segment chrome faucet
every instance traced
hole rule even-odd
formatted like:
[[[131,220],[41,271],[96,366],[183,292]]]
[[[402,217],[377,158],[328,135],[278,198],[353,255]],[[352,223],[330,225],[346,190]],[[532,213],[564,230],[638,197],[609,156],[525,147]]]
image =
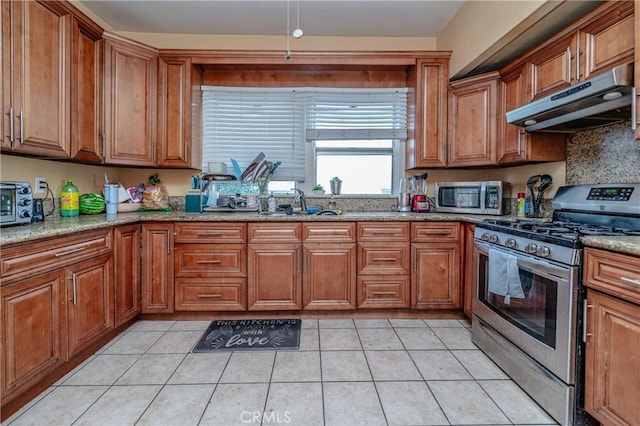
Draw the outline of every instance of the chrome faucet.
[[[304,192],[301,190],[297,188],[292,188],[292,190],[296,192],[293,202],[295,205],[295,203],[299,203],[302,211],[303,213],[307,211],[306,201],[304,196]]]

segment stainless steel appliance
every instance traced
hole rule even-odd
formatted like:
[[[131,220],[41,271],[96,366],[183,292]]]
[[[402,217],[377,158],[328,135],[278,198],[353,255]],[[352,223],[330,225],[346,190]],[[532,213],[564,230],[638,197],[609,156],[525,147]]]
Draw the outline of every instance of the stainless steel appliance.
[[[477,291],[473,306],[472,340],[553,417],[561,424],[591,424],[592,419],[582,409],[584,402],[584,344],[582,340],[583,306],[586,294],[581,282],[582,237],[589,235],[640,235],[640,184],[599,184],[561,187],[551,202],[554,209],[552,221],[518,220],[487,220],[477,223],[474,238],[477,273]]]
[[[527,132],[542,131],[546,132],[571,133],[628,120],[635,116],[633,112],[635,99],[633,74],[633,63],[618,66],[609,71],[602,73],[559,92],[550,95],[522,106],[506,113],[506,118],[508,123],[524,127]]]
[[[436,182],[436,212],[461,213],[476,214],[499,215],[509,214],[511,202],[510,198],[511,192],[509,183],[500,181],[477,181],[473,182]]]
[[[12,181],[4,181],[0,183],[0,226],[5,226],[27,224],[31,223],[33,198],[31,187],[28,182]]]

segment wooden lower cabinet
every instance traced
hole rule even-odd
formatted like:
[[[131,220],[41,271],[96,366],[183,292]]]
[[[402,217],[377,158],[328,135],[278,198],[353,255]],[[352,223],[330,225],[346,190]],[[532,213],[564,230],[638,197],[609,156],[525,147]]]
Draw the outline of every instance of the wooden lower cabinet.
[[[585,410],[604,425],[640,425],[640,408],[637,397],[640,393],[640,305],[635,304],[589,289],[587,299],[588,307],[588,335],[586,349]]]
[[[113,287],[111,277],[112,255],[109,254],[71,266],[67,271],[67,287],[68,351],[68,358],[72,357],[78,352],[87,346],[100,336],[114,327],[114,317],[112,299]]]
[[[142,268],[141,272],[142,300],[141,313],[174,313],[174,268],[173,255],[174,225],[170,223],[150,223],[142,225]]]
[[[140,272],[141,265],[140,260],[140,247],[141,243],[140,234],[140,225],[119,226],[114,229],[114,280],[115,328],[135,318],[140,312],[141,303]]]
[[[246,279],[242,278],[222,277],[224,278],[209,277],[205,278],[175,278],[175,307],[176,311],[245,311],[247,307],[246,304]]]
[[[2,318],[0,324],[0,332],[2,345],[1,388],[3,405],[36,383],[65,362],[66,356],[66,346],[63,342],[66,318],[65,291],[65,272],[63,268],[12,284],[1,287]]]

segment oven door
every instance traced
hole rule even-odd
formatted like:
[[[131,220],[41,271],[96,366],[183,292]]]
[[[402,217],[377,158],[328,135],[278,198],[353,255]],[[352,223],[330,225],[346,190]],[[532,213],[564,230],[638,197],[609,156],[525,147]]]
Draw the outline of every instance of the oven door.
[[[518,252],[496,247],[486,242],[475,240],[475,251],[477,270],[477,291],[472,312],[497,331],[504,337],[554,374],[565,383],[573,385],[575,351],[574,347],[576,319],[577,267],[567,266],[536,258]],[[489,248],[502,251],[516,257],[521,285],[524,297],[520,298],[511,297],[510,301],[499,295],[489,291]]]
[[[12,224],[16,222],[16,190],[15,185],[7,184],[0,184],[0,225],[7,224]]]

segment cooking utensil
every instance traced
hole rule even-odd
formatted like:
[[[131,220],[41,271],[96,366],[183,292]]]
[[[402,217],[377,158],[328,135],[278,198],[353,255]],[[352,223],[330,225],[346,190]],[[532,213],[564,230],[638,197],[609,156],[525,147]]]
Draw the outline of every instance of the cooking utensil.
[[[535,204],[536,194],[534,188],[536,184],[540,179],[541,175],[532,175],[528,180],[526,185],[528,191],[530,195],[531,203],[531,210],[530,214],[534,215],[533,214],[535,209]]]
[[[242,171],[236,159],[231,158],[230,160],[232,164],[234,171],[236,179],[240,179],[241,175],[242,175]]]
[[[532,200],[534,205],[533,209],[533,213],[535,217],[541,217],[542,213],[540,209],[543,198],[544,191],[551,185],[553,180],[551,176],[547,174],[540,175],[540,183],[537,189],[537,193],[536,198]]]

